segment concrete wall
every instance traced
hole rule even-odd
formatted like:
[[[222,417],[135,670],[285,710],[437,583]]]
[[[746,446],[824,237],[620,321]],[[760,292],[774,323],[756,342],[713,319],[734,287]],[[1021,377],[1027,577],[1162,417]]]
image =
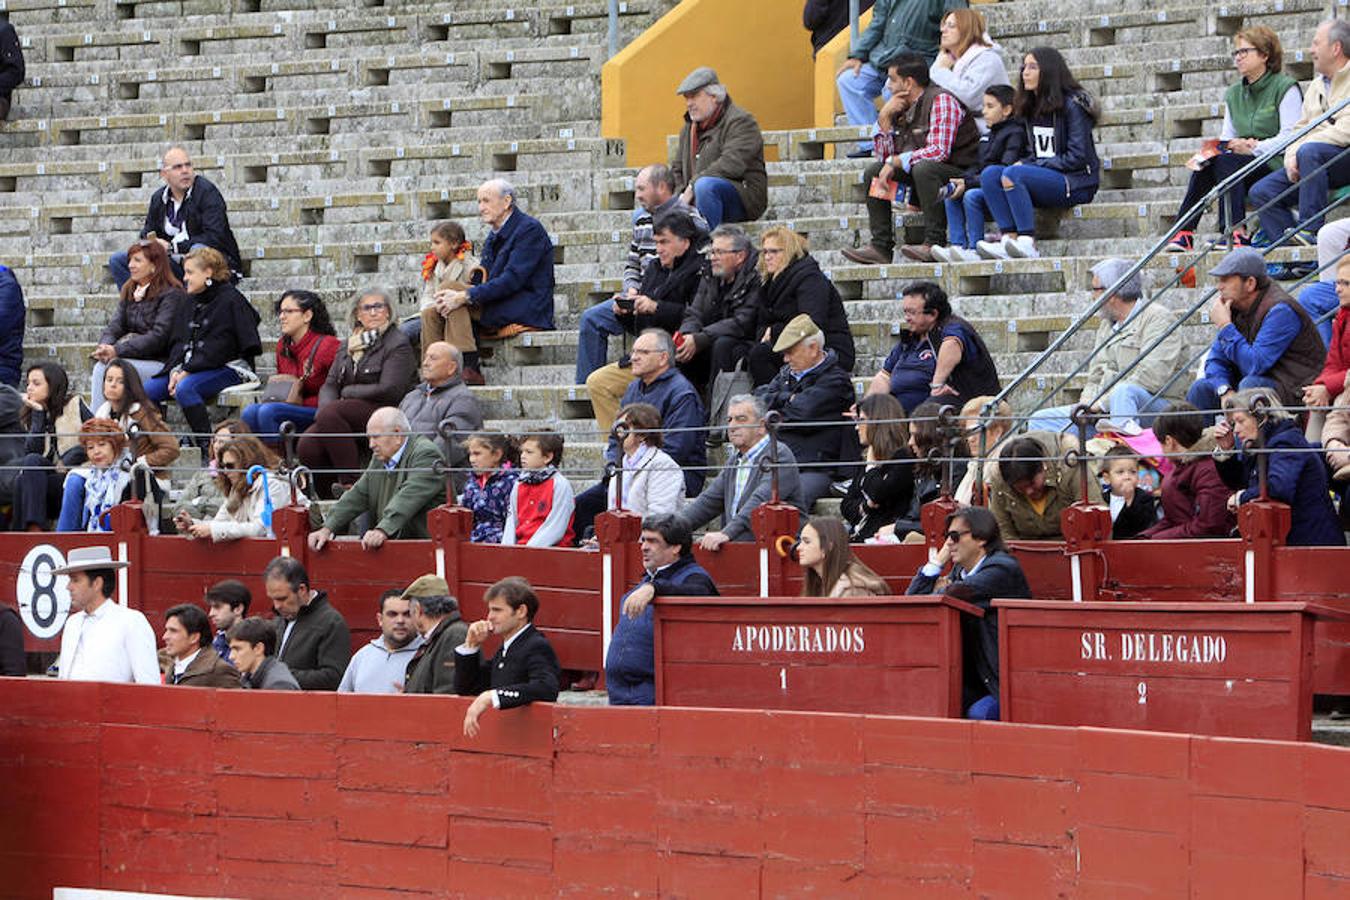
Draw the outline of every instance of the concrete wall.
[[[637,166],[667,160],[666,136],[680,132],[685,105],[674,91],[686,74],[702,64],[714,67],[737,104],[755,115],[762,129],[802,128],[811,125],[813,71],[809,33],[801,26],[800,5],[774,0],[684,0],[605,64],[602,71],[602,136],[623,139],[627,142],[627,164]]]
[[[257,898],[429,896],[761,896],[1086,897],[1344,897],[1350,874],[1350,751],[1331,747],[1146,733],[842,715],[693,710],[538,707],[490,715],[476,742],[461,737],[462,698],[312,695],[0,680],[0,898],[49,898],[54,885]]]

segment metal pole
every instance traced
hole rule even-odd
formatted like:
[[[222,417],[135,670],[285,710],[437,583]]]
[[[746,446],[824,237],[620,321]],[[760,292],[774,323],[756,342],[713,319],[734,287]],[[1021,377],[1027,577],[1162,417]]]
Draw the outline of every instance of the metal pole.
[[[618,26],[619,4],[618,0],[609,0],[608,7],[608,57],[612,58],[618,53]],[[856,0],[850,1],[856,3]]]
[[[850,55],[855,51],[860,37],[859,19],[861,14],[860,7],[860,0],[849,0],[850,42]]]

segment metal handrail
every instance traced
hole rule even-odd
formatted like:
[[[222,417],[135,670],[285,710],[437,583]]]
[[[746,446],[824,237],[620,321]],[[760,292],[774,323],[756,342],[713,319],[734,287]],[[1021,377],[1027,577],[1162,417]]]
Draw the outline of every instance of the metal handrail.
[[[1178,217],[1169,230],[1140,259],[1135,262],[1112,284],[1107,286],[1092,304],[997,394],[981,412],[982,417],[991,416],[998,402],[1006,399],[1019,387],[1027,382],[1060,349],[1098,313],[1110,297],[1127,281],[1143,270],[1147,263],[1164,250],[1182,229],[1181,225],[1196,211],[1205,211],[1243,178],[1285,151],[1289,145],[1303,137],[1350,105],[1348,98],[1326,111],[1261,154],[1254,154],[1252,160],[1215,186],[1184,215]],[[1151,302],[1180,280],[1180,273],[1165,288],[1147,302]],[[1269,249],[1275,249],[1292,235],[1282,235]],[[1275,198],[1272,203],[1296,188],[1295,184]],[[1339,155],[1313,171],[1319,171],[1340,157]],[[1211,242],[1206,253],[1215,245]],[[1061,384],[1051,395],[1062,388]]]

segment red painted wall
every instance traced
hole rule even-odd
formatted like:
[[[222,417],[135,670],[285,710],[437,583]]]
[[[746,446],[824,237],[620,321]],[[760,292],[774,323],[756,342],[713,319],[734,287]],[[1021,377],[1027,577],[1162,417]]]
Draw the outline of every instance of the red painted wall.
[[[476,742],[460,736],[464,699],[255,693],[0,679],[0,897],[47,898],[54,884],[264,898],[376,898],[398,888],[410,896],[775,896],[1070,897],[1345,897],[1350,881],[1350,750],[1319,746],[1130,732],[846,715],[664,709],[533,708],[489,715]]]

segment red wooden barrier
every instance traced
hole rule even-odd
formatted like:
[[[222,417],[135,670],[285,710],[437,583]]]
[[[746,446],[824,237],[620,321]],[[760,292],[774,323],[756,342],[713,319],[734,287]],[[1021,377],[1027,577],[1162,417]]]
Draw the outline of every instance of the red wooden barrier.
[[[960,717],[962,710],[961,614],[984,615],[977,607],[940,596],[881,598],[658,598],[654,603],[654,639],[657,703],[662,705],[760,709],[782,709]]]
[[[1005,721],[1041,724],[1076,724],[1296,740],[1311,738],[1313,627],[1315,617],[1346,618],[1345,614],[1304,603],[1062,603],[1031,600],[996,600],[999,611],[1001,714]]]
[[[457,698],[292,694],[0,679],[0,780],[6,796],[0,823],[0,898],[46,900],[55,885],[247,898],[506,897],[950,897],[1342,897],[1350,871],[1350,751],[1334,747],[1166,734],[928,719],[735,710],[535,708],[488,714],[478,740],[463,739],[459,724],[468,701]]]

